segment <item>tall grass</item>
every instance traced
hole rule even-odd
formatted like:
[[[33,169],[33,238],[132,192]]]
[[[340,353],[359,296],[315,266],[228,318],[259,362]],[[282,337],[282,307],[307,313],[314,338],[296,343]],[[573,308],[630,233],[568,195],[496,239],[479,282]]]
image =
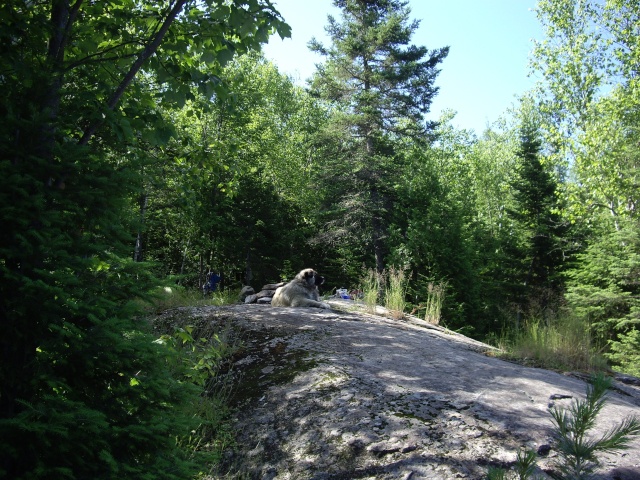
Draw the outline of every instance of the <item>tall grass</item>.
[[[400,319],[404,317],[404,311],[406,307],[406,279],[404,271],[394,268],[379,273],[373,269],[368,269],[361,279],[360,287],[363,295],[363,302],[365,306],[365,310],[370,313],[376,313],[376,308],[382,300],[387,311],[387,315],[395,319]]]
[[[383,272],[383,276],[387,279],[388,288],[385,289],[385,306],[388,311],[390,316],[395,319],[400,319],[404,317],[404,311],[407,304],[406,301],[406,279],[404,271],[391,266],[388,272]]]
[[[369,313],[376,314],[376,307],[378,303],[378,297],[384,283],[384,277],[373,269],[369,269],[365,273],[361,280],[362,299],[365,306],[365,310]]]
[[[435,325],[438,325],[440,321],[442,308],[444,301],[446,288],[447,286],[446,282],[440,282],[436,284],[430,282],[427,287],[427,297],[425,317],[425,321]]]
[[[534,318],[525,320],[523,327],[505,336],[500,343],[501,348],[507,351],[507,355],[533,365],[548,368],[564,370],[593,371],[603,370],[606,366],[605,360],[595,351],[588,325],[582,320],[567,312],[547,321]]]

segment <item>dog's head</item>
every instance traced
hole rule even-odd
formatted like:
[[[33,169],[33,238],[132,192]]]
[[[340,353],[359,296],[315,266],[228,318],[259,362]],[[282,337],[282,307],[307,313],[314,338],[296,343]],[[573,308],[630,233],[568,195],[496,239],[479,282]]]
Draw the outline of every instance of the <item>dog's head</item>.
[[[323,284],[325,280],[324,277],[320,276],[316,271],[310,268],[308,268],[299,272],[296,278],[303,281],[306,285],[310,287],[319,286]]]

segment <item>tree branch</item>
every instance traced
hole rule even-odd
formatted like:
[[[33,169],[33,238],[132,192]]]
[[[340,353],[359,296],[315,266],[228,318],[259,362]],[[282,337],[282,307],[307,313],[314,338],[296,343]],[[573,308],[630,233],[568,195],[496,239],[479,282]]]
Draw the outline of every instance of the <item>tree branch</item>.
[[[146,46],[107,102],[107,110],[112,111],[115,107],[128,87],[135,77],[146,60],[157,50],[170,27],[188,0],[178,0],[166,18],[161,27],[151,42]],[[103,120],[97,120],[88,126],[83,133],[83,135],[79,142],[79,145],[87,145],[90,140],[102,124]]]

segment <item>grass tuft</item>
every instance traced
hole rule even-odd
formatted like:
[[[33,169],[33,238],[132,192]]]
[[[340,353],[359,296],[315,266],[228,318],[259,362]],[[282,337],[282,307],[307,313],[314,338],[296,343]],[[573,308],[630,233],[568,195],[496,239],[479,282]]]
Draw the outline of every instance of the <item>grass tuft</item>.
[[[407,305],[406,298],[406,279],[404,271],[393,267],[387,272],[383,272],[383,276],[387,279],[388,288],[385,289],[385,306],[388,311],[391,318],[398,319],[404,318],[404,311]]]
[[[569,314],[564,314],[550,320],[528,319],[522,328],[514,332],[507,333],[499,342],[499,347],[507,352],[506,356],[530,365],[540,367],[566,371],[579,371],[588,372],[601,371],[607,368],[606,361],[594,349],[591,335],[587,326],[581,319]]]
[[[441,317],[441,312],[445,297],[445,293],[447,285],[446,282],[442,282],[435,284],[431,281],[427,287],[427,298],[425,316],[425,321],[435,325],[439,324]]]
[[[404,311],[407,305],[406,300],[406,279],[404,271],[392,267],[389,271],[385,270],[380,273],[373,269],[368,269],[361,279],[360,289],[363,295],[362,299],[365,306],[365,310],[369,313],[375,314],[377,305],[384,300],[384,305],[388,312],[387,315],[395,319],[400,319],[404,318]]]
[[[362,299],[365,306],[365,310],[369,313],[374,314],[376,313],[376,307],[378,303],[378,296],[384,282],[383,276],[373,269],[368,269],[361,279],[361,288],[363,296]]]

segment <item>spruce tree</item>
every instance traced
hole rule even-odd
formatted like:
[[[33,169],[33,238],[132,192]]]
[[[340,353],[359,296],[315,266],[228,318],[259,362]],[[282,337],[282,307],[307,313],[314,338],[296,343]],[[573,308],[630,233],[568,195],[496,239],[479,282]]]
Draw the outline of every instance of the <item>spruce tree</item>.
[[[325,201],[329,216],[324,240],[334,241],[339,237],[349,240],[354,246],[367,245],[372,252],[378,272],[384,270],[390,211],[394,204],[394,179],[403,168],[401,155],[397,147],[402,139],[426,140],[434,125],[423,120],[438,90],[435,84],[439,64],[447,55],[448,47],[430,51],[425,46],[410,45],[411,36],[419,26],[419,21],[410,21],[408,2],[395,0],[335,0],[333,4],[343,10],[341,23],[330,16],[327,28],[332,44],[327,48],[314,39],[308,46],[326,58],[326,62],[319,66],[311,82],[311,91],[332,105],[333,116],[328,126],[317,138],[318,144],[325,154],[326,161],[322,172],[327,194]]]
[[[640,372],[640,291],[637,279],[638,265],[640,265],[640,225],[637,219],[603,214],[594,224],[585,249],[576,255],[576,261],[572,269],[567,272],[567,299],[576,314],[585,321],[596,344],[613,364],[615,369],[637,376]]]
[[[515,206],[508,211],[515,220],[521,241],[519,245],[514,245],[511,253],[520,264],[514,279],[521,287],[521,295],[531,300],[541,301],[543,307],[547,305],[549,293],[559,293],[561,286],[559,272],[564,259],[563,238],[566,229],[559,214],[560,204],[557,194],[557,182],[549,168],[542,160],[542,142],[539,128],[534,122],[525,120],[520,128],[520,147],[516,154],[519,161],[517,174],[513,184]]]

